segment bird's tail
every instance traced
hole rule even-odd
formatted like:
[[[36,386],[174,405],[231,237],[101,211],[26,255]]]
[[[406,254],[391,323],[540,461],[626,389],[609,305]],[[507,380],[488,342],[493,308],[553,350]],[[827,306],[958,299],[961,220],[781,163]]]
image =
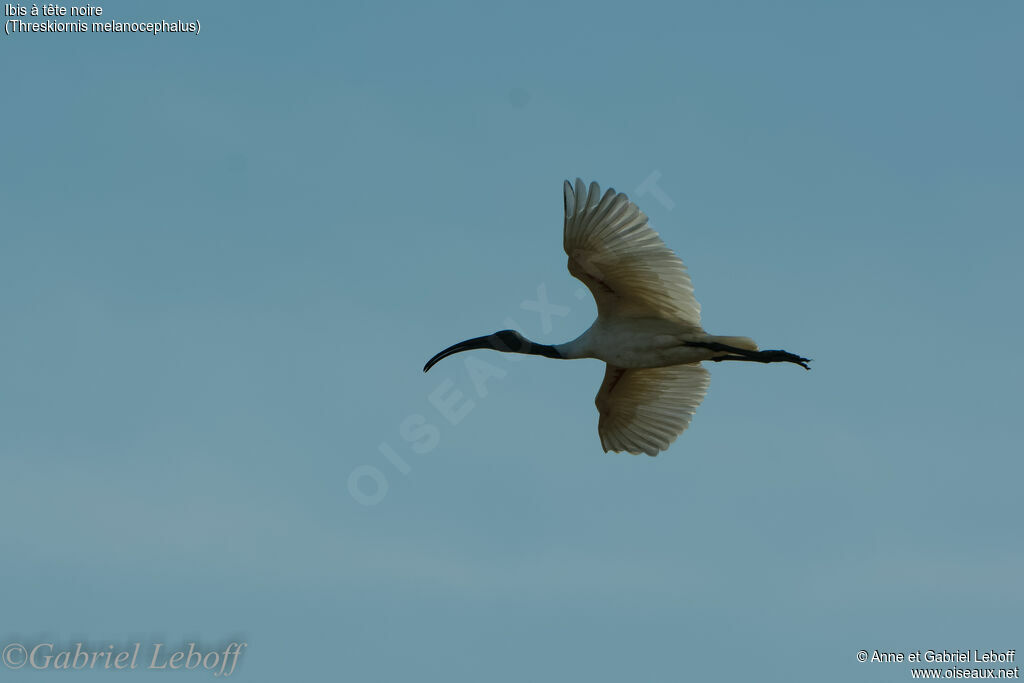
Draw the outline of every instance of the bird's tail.
[[[709,336],[709,341],[749,351],[758,351],[758,346],[751,338],[740,336]]]

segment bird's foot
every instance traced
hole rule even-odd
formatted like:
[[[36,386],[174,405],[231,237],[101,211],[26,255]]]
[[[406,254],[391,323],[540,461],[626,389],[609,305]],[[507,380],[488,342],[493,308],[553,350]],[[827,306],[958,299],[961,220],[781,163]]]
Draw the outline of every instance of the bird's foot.
[[[809,364],[811,360],[783,350],[765,350],[759,352],[757,360],[768,363],[775,362],[789,362],[799,365],[805,369],[810,370]]]

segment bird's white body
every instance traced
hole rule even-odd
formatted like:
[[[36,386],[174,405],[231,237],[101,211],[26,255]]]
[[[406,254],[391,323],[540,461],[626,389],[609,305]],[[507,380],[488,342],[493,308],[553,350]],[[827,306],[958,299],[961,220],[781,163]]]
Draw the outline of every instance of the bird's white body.
[[[452,345],[429,360],[424,370],[452,353],[483,348],[561,358],[595,358],[606,362],[605,377],[595,400],[600,416],[598,430],[604,449],[654,455],[664,450],[687,428],[709,385],[709,372],[699,363],[709,360],[787,361],[806,366],[807,360],[784,351],[758,351],[756,343],[746,337],[724,337],[709,335],[701,328],[700,311],[686,267],[647,223],[647,218],[627,196],[610,189],[603,194],[596,182],[587,187],[579,178],[574,185],[566,181],[564,188],[565,212],[563,243],[570,273],[586,285],[595,298],[599,314],[594,324],[575,340],[554,346],[534,344],[511,329]]]
[[[711,360],[722,353],[695,346],[687,346],[686,342],[715,342],[736,341],[736,337],[719,337],[706,334],[703,330],[684,323],[658,318],[645,318],[599,317],[592,326],[575,340],[554,346],[564,358],[596,358],[619,368],[630,369],[663,367]]]

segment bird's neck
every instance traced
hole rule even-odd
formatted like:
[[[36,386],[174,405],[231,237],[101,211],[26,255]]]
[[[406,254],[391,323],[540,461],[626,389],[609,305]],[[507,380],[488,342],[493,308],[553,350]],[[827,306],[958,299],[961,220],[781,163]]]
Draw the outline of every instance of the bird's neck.
[[[539,344],[531,341],[528,346],[517,351],[520,353],[542,356],[549,358],[560,359],[567,358],[559,350],[560,345],[551,345]]]
[[[585,340],[582,335],[578,338],[564,343],[558,344],[548,348],[552,349],[557,355],[551,355],[547,357],[552,357],[566,359],[576,359],[594,357],[589,352]]]

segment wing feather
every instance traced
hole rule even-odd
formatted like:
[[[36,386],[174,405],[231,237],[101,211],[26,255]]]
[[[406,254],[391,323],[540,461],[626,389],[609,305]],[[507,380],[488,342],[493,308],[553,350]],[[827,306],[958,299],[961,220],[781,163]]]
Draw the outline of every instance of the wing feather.
[[[568,267],[571,274],[581,280],[594,295],[600,316],[643,317],[660,317],[700,327],[700,307],[695,298],[691,281],[684,265],[648,224],[647,218],[627,196],[610,188],[602,195],[596,182],[587,187],[578,177],[574,185],[567,180],[564,185],[565,220],[564,227],[564,247],[569,258]]]
[[[688,426],[694,413],[704,398],[709,384],[710,374],[698,363],[655,368],[625,369],[608,364],[603,382],[595,401],[599,414],[599,435],[605,451],[626,451],[634,454],[645,453],[653,457],[666,449]]]

